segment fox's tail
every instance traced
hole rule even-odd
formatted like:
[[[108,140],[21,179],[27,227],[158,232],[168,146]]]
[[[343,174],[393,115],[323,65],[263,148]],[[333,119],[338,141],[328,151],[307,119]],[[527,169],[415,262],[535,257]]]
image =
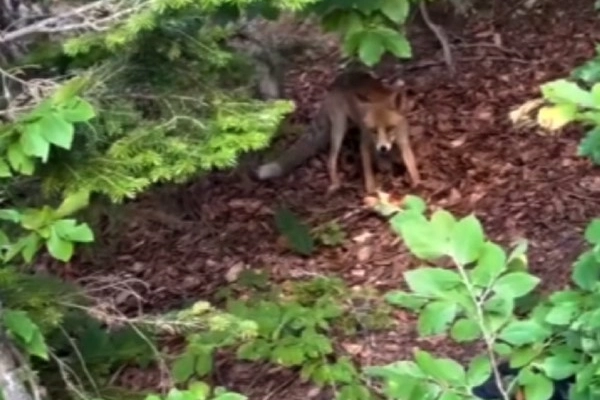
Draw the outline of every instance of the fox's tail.
[[[319,111],[315,118],[311,121],[306,132],[302,133],[300,137],[288,148],[273,161],[269,162],[258,167],[255,172],[256,177],[260,180],[265,180],[282,177],[301,165],[306,161],[319,153],[325,149],[329,143],[330,139],[329,126],[329,118],[325,112]]]

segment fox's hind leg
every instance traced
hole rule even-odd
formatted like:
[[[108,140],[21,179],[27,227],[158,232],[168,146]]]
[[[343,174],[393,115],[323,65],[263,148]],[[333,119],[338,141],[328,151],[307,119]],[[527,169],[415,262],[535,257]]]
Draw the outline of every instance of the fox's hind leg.
[[[328,169],[330,181],[330,184],[328,188],[328,192],[333,192],[339,189],[341,185],[341,183],[338,172],[338,161],[344,137],[348,126],[346,115],[342,112],[337,111],[330,115],[331,127],[331,134],[330,149],[328,161]]]
[[[395,135],[395,139],[398,146],[404,163],[407,169],[412,182],[412,185],[415,186],[420,183],[421,180],[416,161],[410,141],[410,129],[407,121],[405,118],[397,129]]]

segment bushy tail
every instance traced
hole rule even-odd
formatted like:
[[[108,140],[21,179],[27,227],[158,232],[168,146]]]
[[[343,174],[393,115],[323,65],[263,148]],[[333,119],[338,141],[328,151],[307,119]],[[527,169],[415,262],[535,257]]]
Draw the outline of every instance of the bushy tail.
[[[260,180],[265,180],[282,177],[301,165],[308,160],[327,148],[330,140],[329,125],[329,120],[327,116],[324,112],[320,111],[311,122],[306,132],[302,133],[300,137],[275,160],[258,167],[255,172],[256,177]]]

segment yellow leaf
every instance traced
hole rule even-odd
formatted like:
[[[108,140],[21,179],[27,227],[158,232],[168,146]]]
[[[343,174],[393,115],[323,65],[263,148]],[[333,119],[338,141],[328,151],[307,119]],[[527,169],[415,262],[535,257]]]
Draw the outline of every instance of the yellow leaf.
[[[555,131],[561,128],[573,120],[577,111],[576,105],[572,105],[562,104],[564,105],[548,106],[542,107],[539,111],[537,117],[537,121],[540,126],[551,131]]]

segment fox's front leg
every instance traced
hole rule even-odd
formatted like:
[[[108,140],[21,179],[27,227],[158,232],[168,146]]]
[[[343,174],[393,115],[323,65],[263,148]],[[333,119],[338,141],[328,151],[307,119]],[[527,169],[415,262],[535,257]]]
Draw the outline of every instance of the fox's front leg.
[[[376,192],[376,186],[373,169],[371,149],[371,144],[366,134],[361,132],[360,147],[361,158],[363,170],[365,189],[368,194],[372,194]]]
[[[407,169],[412,182],[412,185],[415,186],[420,183],[421,180],[416,161],[410,142],[410,130],[408,122],[404,119],[396,131],[395,138],[397,145],[398,146],[404,163]]]
[[[328,161],[328,168],[330,183],[328,188],[328,192],[334,192],[340,188],[341,184],[338,172],[338,161],[341,148],[347,128],[347,123],[345,114],[341,113],[337,113],[331,116],[330,115],[331,127],[331,134],[330,149]]]

